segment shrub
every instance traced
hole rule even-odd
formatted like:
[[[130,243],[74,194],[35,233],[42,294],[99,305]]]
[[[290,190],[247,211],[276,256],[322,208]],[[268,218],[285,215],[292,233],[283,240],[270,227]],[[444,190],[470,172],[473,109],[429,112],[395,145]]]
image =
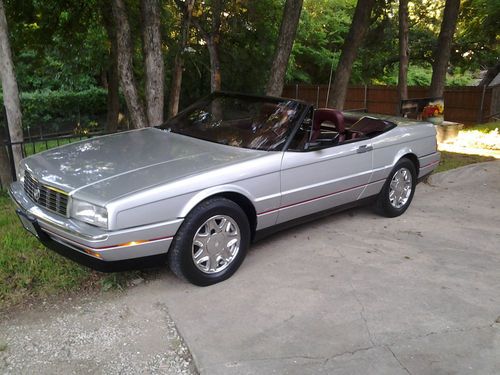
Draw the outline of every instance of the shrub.
[[[25,130],[25,134],[38,135],[42,132],[44,134],[58,132],[72,131],[76,128],[86,127],[90,123],[94,125],[96,121],[101,126],[105,118],[107,108],[106,104],[107,98],[107,91],[102,88],[92,88],[81,92],[63,91],[41,91],[25,93],[21,93],[21,103],[23,119],[23,127]]]

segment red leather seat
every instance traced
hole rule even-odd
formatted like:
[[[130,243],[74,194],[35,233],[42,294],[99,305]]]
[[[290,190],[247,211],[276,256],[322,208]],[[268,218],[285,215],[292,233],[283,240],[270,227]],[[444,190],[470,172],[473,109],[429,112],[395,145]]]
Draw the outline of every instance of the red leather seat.
[[[337,132],[339,132],[339,140],[340,142],[344,141],[345,137],[345,127],[344,118],[343,114],[339,111],[334,109],[324,108],[314,110],[312,129],[311,142],[313,142],[320,136],[321,132],[321,124],[326,121],[328,121],[334,124]]]

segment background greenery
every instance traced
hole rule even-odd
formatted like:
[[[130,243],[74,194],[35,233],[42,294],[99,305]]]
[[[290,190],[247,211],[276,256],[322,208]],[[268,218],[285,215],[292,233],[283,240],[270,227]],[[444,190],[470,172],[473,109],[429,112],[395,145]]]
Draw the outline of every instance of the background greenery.
[[[28,128],[31,135],[39,135],[42,131],[44,134],[65,131],[72,131],[77,127],[88,128],[94,126],[98,126],[100,121],[102,127],[105,120],[107,92],[104,88],[98,87],[92,87],[79,91],[70,91],[61,89],[56,91],[48,90],[21,93],[20,97],[23,114],[23,128],[28,135]],[[0,93],[0,100],[3,100],[3,95]]]
[[[43,0],[5,0],[17,77],[22,95],[24,126],[33,129],[39,123],[50,126],[51,130],[62,129],[67,125],[103,120],[106,109],[105,105],[106,75],[110,43],[106,34],[100,9],[104,0],[89,0],[82,2]],[[222,67],[222,89],[262,94],[267,79],[282,15],[284,0],[234,0],[226,2],[225,20],[220,42],[220,55]],[[292,83],[328,83],[331,69],[337,65],[341,48],[351,22],[356,0],[305,0],[298,31],[287,72],[287,82]],[[477,81],[479,71],[495,65],[500,57],[500,0],[463,0],[453,47],[447,85],[468,85]],[[368,34],[355,63],[351,78],[352,84],[396,84],[398,64],[398,32],[397,1],[377,0]],[[409,85],[429,86],[432,71],[430,63],[441,22],[444,0],[410,1],[410,63],[408,79]],[[182,85],[181,108],[209,91],[209,58],[206,46],[194,30],[184,55],[186,62]],[[162,1],[162,23],[166,76],[166,90],[168,91],[173,61],[178,49],[180,13],[173,1]],[[140,81],[143,77],[139,6],[137,0],[126,0],[135,46],[135,69]]]

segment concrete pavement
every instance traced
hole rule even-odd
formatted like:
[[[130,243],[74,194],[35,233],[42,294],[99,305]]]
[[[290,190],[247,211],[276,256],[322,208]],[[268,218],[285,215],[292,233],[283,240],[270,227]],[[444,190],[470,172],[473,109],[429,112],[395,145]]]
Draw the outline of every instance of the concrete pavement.
[[[474,165],[433,176],[429,184],[419,184],[411,207],[402,217],[391,219],[378,217],[366,208],[352,210],[294,228],[256,244],[240,270],[227,282],[208,288],[197,288],[186,285],[169,276],[163,282],[164,297],[170,312],[193,354],[201,374],[313,374],[317,373],[340,374],[443,374],[447,373],[500,374],[500,324],[494,324],[500,313],[500,161]]]

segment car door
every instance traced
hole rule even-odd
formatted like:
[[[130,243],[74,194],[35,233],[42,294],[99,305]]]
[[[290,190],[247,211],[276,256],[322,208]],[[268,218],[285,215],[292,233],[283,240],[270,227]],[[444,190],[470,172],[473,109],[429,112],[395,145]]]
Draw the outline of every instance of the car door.
[[[300,217],[355,201],[360,197],[370,180],[372,173],[373,156],[371,140],[367,139],[333,146],[313,151],[285,151],[283,155],[280,177],[282,198],[277,223],[285,222]]]

